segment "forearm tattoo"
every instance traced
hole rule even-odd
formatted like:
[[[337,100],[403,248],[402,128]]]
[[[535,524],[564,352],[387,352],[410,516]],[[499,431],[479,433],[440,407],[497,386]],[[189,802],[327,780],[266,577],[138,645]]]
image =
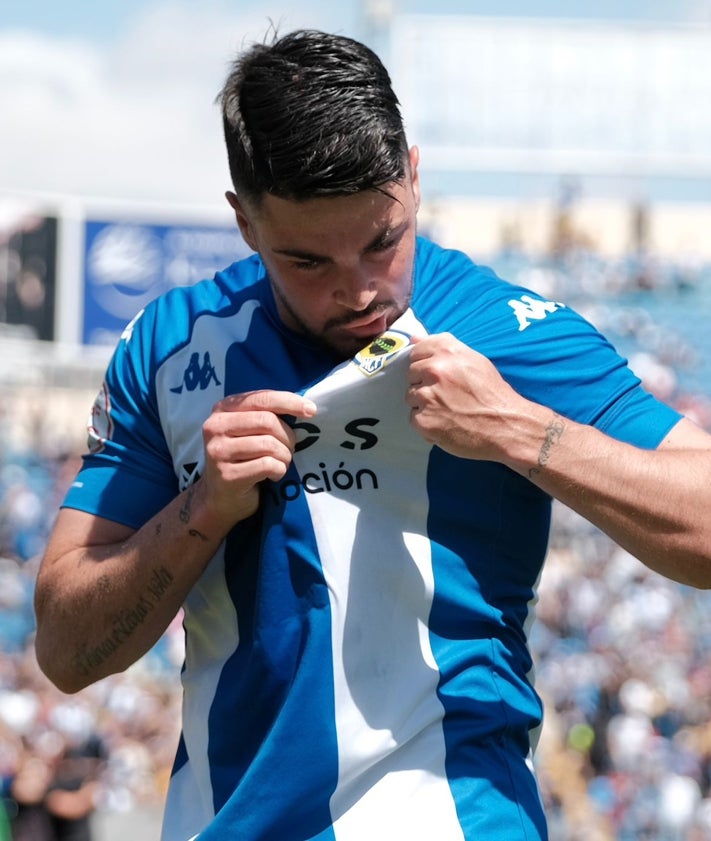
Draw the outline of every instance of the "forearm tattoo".
[[[154,569],[144,591],[132,608],[124,609],[117,615],[105,638],[93,647],[85,644],[73,660],[78,673],[89,675],[114,656],[117,652],[134,634],[157,607],[173,581],[173,575],[164,565]],[[182,496],[182,503],[178,513],[179,520],[187,526],[192,516],[193,488],[189,488]],[[97,581],[97,589],[106,595],[111,588],[109,575],[102,575]],[[188,528],[188,534],[203,541],[208,541],[208,537],[195,528]],[[163,531],[163,523],[159,522],[154,527],[154,535],[158,539]],[[79,564],[96,559],[88,552],[85,557],[79,560]]]
[[[184,492],[183,497],[182,505],[179,512],[179,517],[182,523],[187,525],[190,521],[192,513],[191,511],[194,488],[190,487]],[[197,537],[205,542],[209,539],[207,536],[195,528],[188,528],[188,534],[192,537]]]
[[[192,501],[194,490],[191,486],[183,493],[182,500],[182,505],[179,512],[179,517],[182,523],[186,524],[190,521],[191,513]]]
[[[106,637],[99,643],[91,648],[84,646],[74,659],[76,669],[83,675],[89,675],[117,652],[121,646],[129,640],[140,626],[144,623],[151,612],[155,610],[173,581],[173,575],[164,565],[153,571],[144,592],[133,607],[122,611],[117,615]],[[106,583],[99,580],[100,589],[106,589]]]
[[[537,466],[529,469],[529,479],[540,473],[549,461],[554,447],[561,439],[565,430],[565,420],[561,416],[556,414],[547,426],[545,430],[545,437],[538,455]]]

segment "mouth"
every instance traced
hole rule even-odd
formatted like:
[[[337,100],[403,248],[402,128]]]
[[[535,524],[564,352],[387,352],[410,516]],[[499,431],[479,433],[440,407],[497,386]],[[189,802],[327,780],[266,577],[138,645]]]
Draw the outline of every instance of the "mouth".
[[[343,325],[343,329],[355,337],[360,338],[367,338],[376,336],[385,331],[388,325],[386,312],[380,311],[362,318],[348,322],[347,324]]]

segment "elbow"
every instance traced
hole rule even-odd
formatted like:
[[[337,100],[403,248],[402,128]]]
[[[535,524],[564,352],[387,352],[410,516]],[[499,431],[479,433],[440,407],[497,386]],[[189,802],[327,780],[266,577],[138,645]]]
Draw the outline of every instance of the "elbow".
[[[44,675],[57,689],[66,694],[75,694],[93,682],[87,667],[82,666],[81,658],[72,653],[72,647],[69,635],[62,632],[55,624],[43,616],[36,602],[36,629],[34,639],[34,647],[35,657],[39,668]]]
[[[107,652],[98,649],[92,650],[87,648],[84,635],[76,631],[74,622],[70,628],[53,620],[43,619],[37,611],[36,629],[34,641],[35,658],[39,668],[46,678],[58,689],[65,694],[70,695],[75,694],[110,675],[124,670],[131,664],[106,656]]]
[[[703,562],[695,565],[686,577],[686,580],[682,580],[682,583],[700,590],[711,590],[711,558],[705,558]]]
[[[36,583],[34,598],[35,625],[34,646],[35,657],[39,668],[44,675],[57,689],[66,694],[74,694],[85,688],[91,683],[87,669],[81,667],[80,658],[72,655],[72,645],[68,629],[57,621],[48,593],[40,577]]]
[[[55,687],[61,692],[67,695],[72,695],[77,693],[89,686],[91,682],[73,681],[65,676],[59,676],[55,677],[49,676],[45,671],[45,674]]]
[[[711,590],[711,533],[698,535],[686,546],[686,561],[684,565],[685,576],[682,583],[700,590]]]
[[[65,694],[75,694],[88,686],[92,681],[86,676],[70,660],[67,664],[66,651],[58,651],[58,646],[54,640],[47,640],[47,634],[40,632],[39,627],[34,642],[36,659],[40,670],[55,687]]]
[[[683,585],[702,590],[711,590],[711,554],[704,549],[694,547],[685,553],[681,552],[675,555],[668,556],[664,559],[665,563],[661,563],[655,566],[661,573]]]

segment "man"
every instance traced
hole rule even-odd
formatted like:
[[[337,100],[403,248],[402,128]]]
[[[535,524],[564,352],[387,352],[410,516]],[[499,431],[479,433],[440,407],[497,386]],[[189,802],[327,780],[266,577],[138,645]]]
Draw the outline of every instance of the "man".
[[[542,709],[531,683],[526,634],[548,535],[551,496],[575,508],[650,566],[687,584],[711,585],[710,437],[648,394],[605,340],[567,307],[506,284],[461,254],[441,249],[415,234],[420,195],[417,149],[409,149],[388,75],[374,54],[355,40],[314,32],[297,32],[244,52],[221,91],[225,136],[234,190],[227,195],[242,234],[256,254],[195,287],[174,290],[149,306],[128,326],[112,359],[90,423],[90,451],[58,517],[37,582],[37,654],[44,671],[68,693],[130,665],[154,643],[183,604],[186,639],[183,730],[166,808],[163,839],[535,839],[547,834],[529,756]],[[206,376],[185,379],[198,361]]]

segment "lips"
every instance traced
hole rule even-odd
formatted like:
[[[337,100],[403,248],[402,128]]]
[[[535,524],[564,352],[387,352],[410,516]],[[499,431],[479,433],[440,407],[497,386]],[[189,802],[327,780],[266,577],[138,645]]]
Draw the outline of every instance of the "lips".
[[[381,312],[362,319],[356,320],[348,323],[345,328],[348,332],[357,337],[368,337],[380,334],[387,329],[387,318],[385,313]]]

